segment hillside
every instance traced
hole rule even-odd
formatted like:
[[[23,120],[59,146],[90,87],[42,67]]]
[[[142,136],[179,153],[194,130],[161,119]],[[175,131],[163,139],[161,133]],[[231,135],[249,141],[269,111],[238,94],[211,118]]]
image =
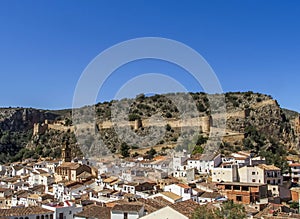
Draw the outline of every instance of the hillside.
[[[83,145],[89,148],[101,148],[100,138],[112,153],[119,153],[122,140],[118,136],[110,121],[111,113],[110,107],[116,103],[121,104],[124,100],[99,103],[95,105],[97,126],[96,125],[97,138],[90,134],[95,130],[90,127],[81,128],[80,133],[77,128],[78,141],[76,140],[72,124],[71,109],[57,111],[19,108],[0,108],[0,162],[16,161],[31,157],[35,158],[42,157],[60,157],[60,147],[68,141],[73,149],[73,156],[82,156],[80,149]],[[241,150],[249,150],[257,154],[266,155],[272,159],[283,157],[288,153],[297,153],[299,142],[299,113],[280,108],[276,100],[267,95],[250,92],[225,93],[227,117],[226,132],[220,149],[222,153]],[[155,114],[161,114],[165,122],[154,124],[165,130],[164,137],[157,142],[155,149],[162,152],[177,145],[177,149],[183,148],[187,146],[180,138],[182,130],[180,119],[180,112],[170,99],[174,94],[148,96],[140,95],[136,99],[126,100],[130,102],[129,112],[126,116],[136,134],[140,136],[146,136],[150,129],[148,125],[150,117]],[[191,93],[200,117],[201,127],[197,141],[197,149],[199,153],[205,145],[205,140],[209,133],[210,127],[210,113],[208,97],[205,93]],[[128,145],[132,154],[144,153],[145,149],[139,151],[139,147],[148,143],[139,141]],[[86,107],[77,110],[78,114],[85,114]],[[124,129],[129,128],[124,126],[120,129]],[[192,126],[193,121],[189,121]]]

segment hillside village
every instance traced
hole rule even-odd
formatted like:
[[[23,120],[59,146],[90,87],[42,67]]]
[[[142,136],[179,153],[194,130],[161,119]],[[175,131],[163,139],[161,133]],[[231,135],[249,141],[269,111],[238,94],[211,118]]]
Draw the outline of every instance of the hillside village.
[[[151,159],[146,159],[142,156],[113,161],[104,159],[96,162],[91,160],[71,158],[71,149],[66,143],[62,148],[62,158],[57,160],[43,159],[36,161],[32,159],[0,166],[1,179],[0,198],[0,217],[12,219],[68,219],[97,218],[102,219],[135,218],[193,218],[193,214],[199,206],[205,205],[213,209],[217,209],[230,200],[238,204],[243,204],[246,218],[273,218],[278,215],[282,218],[300,218],[298,203],[300,190],[298,186],[300,174],[300,164],[296,155],[288,158],[290,172],[284,172],[279,168],[273,165],[267,165],[265,157],[254,157],[251,153],[242,151],[225,156],[221,154],[205,154],[193,156],[184,152],[177,152],[173,157],[165,156],[155,156]]]
[[[26,153],[16,153],[13,161],[0,164],[0,219],[86,219],[90,218],[107,219],[160,219],[175,218],[181,219],[216,218],[300,218],[299,210],[300,188],[300,157],[296,150],[299,145],[300,125],[298,113],[281,110],[276,101],[265,95],[248,93],[227,94],[227,121],[226,132],[219,150],[211,154],[202,149],[206,147],[208,134],[215,127],[203,100],[203,94],[195,94],[194,99],[198,101],[200,115],[201,133],[192,152],[187,150],[179,141],[180,127],[176,110],[172,110],[172,115],[166,114],[172,106],[167,104],[161,96],[147,97],[138,97],[133,112],[135,116],[130,121],[131,129],[141,135],[147,128],[150,109],[158,104],[167,120],[165,139],[155,146],[144,150],[121,143],[112,132],[112,125],[105,113],[110,103],[98,104],[96,110],[99,114],[97,122],[98,128],[107,145],[111,145],[112,154],[95,159],[91,157],[87,158],[78,152],[78,144],[71,135],[75,129],[66,111],[59,117],[53,112],[42,112],[31,109],[4,109],[0,123],[0,128],[6,132],[1,134],[0,144],[4,148],[6,134],[12,132],[19,134],[32,132],[28,141],[24,142]],[[89,133],[88,129],[81,132],[85,135]],[[157,126],[163,126],[158,122]]]

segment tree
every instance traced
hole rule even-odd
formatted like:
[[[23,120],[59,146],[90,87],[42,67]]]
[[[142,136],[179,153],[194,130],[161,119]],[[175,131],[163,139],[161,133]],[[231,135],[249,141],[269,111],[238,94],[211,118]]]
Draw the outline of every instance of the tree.
[[[197,154],[202,154],[204,150],[201,146],[197,145],[194,147],[192,154],[194,155]]]
[[[199,146],[206,143],[208,139],[208,138],[201,135],[199,135],[197,140],[196,145],[200,145]]]
[[[193,213],[191,219],[217,219],[219,218],[217,214],[212,210],[214,209],[207,208],[207,206],[206,205],[202,205],[198,207]]]
[[[139,115],[135,114],[129,114],[128,118],[130,122],[131,121],[134,121],[141,118]]]
[[[153,158],[155,154],[157,154],[156,150],[153,148],[150,149],[150,150],[146,152],[148,154],[148,158],[151,159]]]
[[[173,128],[168,124],[166,124],[166,130],[169,131]]]
[[[208,208],[207,205],[202,205],[197,208],[193,213],[191,219],[242,219],[246,218],[246,214],[243,205],[239,204],[235,204],[232,200],[228,201],[222,203],[220,210],[219,208]]]
[[[219,208],[218,211],[215,213],[217,214],[219,218],[234,219],[242,219],[246,218],[246,214],[244,206],[241,204],[236,204],[231,200],[224,202],[223,203],[220,210]]]
[[[129,152],[130,147],[124,142],[121,144],[120,152],[121,150],[121,155],[124,157],[129,157],[130,153]]]

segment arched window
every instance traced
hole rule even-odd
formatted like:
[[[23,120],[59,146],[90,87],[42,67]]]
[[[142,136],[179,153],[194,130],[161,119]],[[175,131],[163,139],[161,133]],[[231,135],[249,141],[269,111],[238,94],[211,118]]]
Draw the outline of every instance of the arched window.
[[[44,219],[44,215],[43,216],[42,214],[41,219]]]
[[[25,219],[30,219],[27,217],[25,217]]]
[[[48,219],[49,219],[49,215],[45,215],[45,218]],[[26,218],[25,217],[25,219],[26,219]]]

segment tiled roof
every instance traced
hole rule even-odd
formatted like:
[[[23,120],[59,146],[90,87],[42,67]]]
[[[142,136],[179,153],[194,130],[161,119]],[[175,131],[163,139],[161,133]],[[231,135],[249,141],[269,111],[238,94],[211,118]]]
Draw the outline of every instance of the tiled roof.
[[[257,166],[261,168],[261,169],[268,170],[273,170],[277,171],[281,170],[281,169],[273,165],[272,165],[261,164]]]
[[[42,169],[35,169],[35,171],[39,172],[41,174],[48,174],[48,172]]]
[[[180,202],[170,205],[170,207],[182,214],[188,217],[189,218],[191,217],[193,213],[200,205],[198,203],[191,200],[187,200],[187,201]]]
[[[72,190],[80,188],[84,186],[83,184],[79,183],[69,186],[67,187]]]
[[[192,190],[198,193],[203,193],[206,192],[198,188],[193,188]]]
[[[288,165],[291,167],[300,167],[300,163],[292,163]]]
[[[143,206],[142,205],[128,204],[121,204],[123,205],[118,204],[116,205],[112,208],[112,211],[123,211],[132,212],[136,212],[140,211]]]
[[[40,197],[40,195],[36,194],[31,194],[27,197],[30,199],[39,199]]]
[[[68,162],[64,162],[59,166],[58,167],[58,168],[62,168],[75,169],[79,168],[81,165],[77,163]]]
[[[119,179],[117,178],[119,177],[110,177],[108,178],[103,180],[104,183],[111,183]]]
[[[252,183],[240,182],[223,182],[221,183],[217,183],[217,185],[231,185],[244,186],[248,186],[252,187],[250,186],[256,186],[254,187],[258,186],[262,186],[267,184],[255,183],[250,182]]]
[[[77,217],[92,218],[110,219],[111,219],[110,209],[112,209],[108,207],[96,206],[98,205],[94,205],[92,206],[88,206],[81,212],[76,214]]]
[[[76,177],[79,178],[86,179],[92,177],[92,174],[89,173],[85,171],[83,172]]]
[[[178,195],[168,191],[164,191],[166,192],[161,192],[161,194],[175,201],[180,200],[182,197]]]
[[[177,185],[185,189],[187,189],[191,188],[191,187],[185,184],[181,183],[177,184]]]
[[[209,198],[214,199],[221,196],[220,194],[216,192],[211,192],[213,193],[209,192],[205,192],[201,195],[199,196],[202,198]]]
[[[0,192],[7,192],[12,191],[12,190],[8,188],[4,188],[0,187]]]
[[[18,171],[24,168],[23,166],[19,166],[17,165],[12,167],[17,171]]]
[[[147,213],[151,213],[169,205],[173,204],[162,197],[154,197],[156,198],[152,198],[144,199],[142,198],[138,199],[138,202],[144,205],[145,209],[146,212],[147,210]]]
[[[7,209],[0,209],[0,217],[17,216],[26,216],[38,214],[53,214],[54,212],[50,210],[46,209],[43,208],[38,206],[33,206],[35,207],[26,207],[20,208],[22,207]]]

